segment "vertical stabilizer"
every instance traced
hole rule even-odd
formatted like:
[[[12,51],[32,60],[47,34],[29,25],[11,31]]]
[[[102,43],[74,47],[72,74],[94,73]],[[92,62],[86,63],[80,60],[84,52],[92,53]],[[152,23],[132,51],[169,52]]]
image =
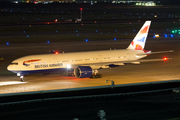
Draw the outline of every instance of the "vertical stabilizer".
[[[146,40],[148,33],[150,27],[151,21],[146,21],[140,30],[131,43],[128,47],[127,49],[142,50],[143,50],[145,46]]]

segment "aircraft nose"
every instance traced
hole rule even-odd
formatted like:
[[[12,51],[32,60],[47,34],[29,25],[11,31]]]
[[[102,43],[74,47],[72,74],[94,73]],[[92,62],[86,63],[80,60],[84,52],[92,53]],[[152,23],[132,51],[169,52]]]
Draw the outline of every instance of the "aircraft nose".
[[[11,71],[11,65],[8,65],[7,70],[10,71]]]
[[[12,65],[8,65],[7,68],[7,70],[12,72],[14,67]]]

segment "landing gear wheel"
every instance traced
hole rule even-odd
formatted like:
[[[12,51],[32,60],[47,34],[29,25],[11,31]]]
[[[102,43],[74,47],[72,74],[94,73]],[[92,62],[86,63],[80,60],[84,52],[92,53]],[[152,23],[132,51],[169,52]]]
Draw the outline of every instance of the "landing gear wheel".
[[[21,82],[25,82],[24,76],[20,76]]]
[[[25,80],[23,79],[21,79],[21,82],[25,82]]]
[[[93,75],[89,77],[92,78],[93,78],[93,79],[97,76]]]
[[[92,75],[92,78],[96,78],[96,76],[94,75]]]
[[[99,78],[99,77],[98,73],[96,76],[95,74],[95,78]]]
[[[102,75],[100,74],[98,74],[98,78],[102,78]]]
[[[100,74],[96,74],[98,75],[93,75],[89,78],[94,78],[92,79],[97,78],[102,78],[102,75]]]

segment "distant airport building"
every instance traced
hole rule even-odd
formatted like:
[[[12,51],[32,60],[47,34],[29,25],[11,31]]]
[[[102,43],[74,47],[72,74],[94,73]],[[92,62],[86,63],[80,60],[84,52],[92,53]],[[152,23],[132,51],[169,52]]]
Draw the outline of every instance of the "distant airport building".
[[[55,2],[64,3],[95,3],[106,2],[118,4],[119,3],[124,4],[122,3],[127,4],[134,3],[135,5],[142,6],[154,6],[158,3],[160,3],[160,0],[149,1],[145,0],[10,0],[14,3],[18,3],[20,2],[33,3],[37,4],[41,3],[46,4]]]
[[[135,3],[135,5],[146,6],[155,6],[156,5],[155,1],[146,1],[140,0],[142,1],[136,0],[122,0],[124,1],[120,0],[113,0],[112,3]]]

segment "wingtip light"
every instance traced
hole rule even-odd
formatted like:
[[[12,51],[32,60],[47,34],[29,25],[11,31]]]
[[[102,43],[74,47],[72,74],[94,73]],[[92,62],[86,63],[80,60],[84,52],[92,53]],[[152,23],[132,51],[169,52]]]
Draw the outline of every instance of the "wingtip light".
[[[163,60],[166,61],[169,59],[166,57],[164,57]]]

